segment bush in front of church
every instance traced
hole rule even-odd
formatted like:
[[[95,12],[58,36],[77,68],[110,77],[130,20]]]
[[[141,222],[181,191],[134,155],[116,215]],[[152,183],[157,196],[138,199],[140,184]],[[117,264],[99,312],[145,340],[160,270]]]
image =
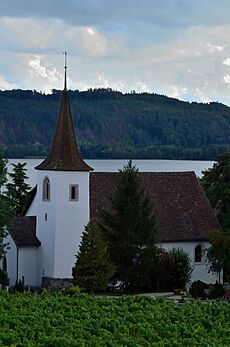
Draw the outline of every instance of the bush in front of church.
[[[81,289],[83,288],[92,293],[100,291],[104,291],[109,281],[115,272],[115,268],[113,264],[109,259],[108,248],[107,242],[103,239],[100,227],[98,225],[96,222],[91,222],[85,227],[85,231],[83,233],[81,242],[78,253],[76,257],[76,261],[75,265],[72,270],[73,277],[75,285],[79,285]]]
[[[0,284],[3,288],[4,287],[9,285],[9,280],[8,275],[6,271],[0,269]]]

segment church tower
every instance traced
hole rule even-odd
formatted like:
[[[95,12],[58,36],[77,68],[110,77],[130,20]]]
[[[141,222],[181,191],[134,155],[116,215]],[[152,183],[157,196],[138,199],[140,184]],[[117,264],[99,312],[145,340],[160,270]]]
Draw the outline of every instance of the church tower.
[[[38,256],[38,275],[41,279],[43,277],[60,278],[72,278],[72,269],[84,229],[89,220],[89,171],[93,169],[88,166],[80,156],[77,146],[70,105],[67,88],[67,79],[66,52],[65,54],[65,66],[64,89],[62,95],[61,103],[54,136],[50,152],[45,160],[35,168],[38,172],[37,197],[37,207],[38,211],[37,220],[37,236],[41,243]]]

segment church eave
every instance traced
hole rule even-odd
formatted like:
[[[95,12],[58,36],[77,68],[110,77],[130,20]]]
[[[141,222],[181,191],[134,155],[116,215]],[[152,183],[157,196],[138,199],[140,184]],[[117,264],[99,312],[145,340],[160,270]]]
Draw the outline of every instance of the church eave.
[[[36,170],[40,170],[55,171],[83,171],[81,172],[89,171],[93,171],[93,168],[92,168],[85,163],[82,165],[71,166],[62,164],[58,165],[54,165],[47,163],[45,161],[35,167]]]

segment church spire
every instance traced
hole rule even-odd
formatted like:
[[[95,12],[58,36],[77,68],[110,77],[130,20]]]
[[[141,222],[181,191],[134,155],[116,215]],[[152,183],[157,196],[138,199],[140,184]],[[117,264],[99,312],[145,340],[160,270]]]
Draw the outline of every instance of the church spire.
[[[65,68],[64,81],[64,91],[68,90],[67,89],[67,53],[66,50],[63,54],[65,55],[65,63],[64,70]]]
[[[51,149],[46,159],[42,163],[35,167],[35,169],[40,170],[70,171],[90,171],[93,169],[87,165],[81,157],[78,151],[72,117],[68,93],[67,88],[67,61],[66,57],[67,53],[65,51],[65,63],[64,88],[62,96],[59,114],[57,120],[55,132]]]

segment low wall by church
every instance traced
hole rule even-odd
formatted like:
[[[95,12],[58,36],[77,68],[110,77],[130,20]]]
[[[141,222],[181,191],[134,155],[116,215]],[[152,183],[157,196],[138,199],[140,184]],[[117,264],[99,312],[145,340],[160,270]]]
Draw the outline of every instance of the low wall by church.
[[[44,288],[50,290],[59,290],[65,288],[67,288],[73,286],[73,280],[70,278],[58,278],[46,277],[42,277],[42,288]]]

